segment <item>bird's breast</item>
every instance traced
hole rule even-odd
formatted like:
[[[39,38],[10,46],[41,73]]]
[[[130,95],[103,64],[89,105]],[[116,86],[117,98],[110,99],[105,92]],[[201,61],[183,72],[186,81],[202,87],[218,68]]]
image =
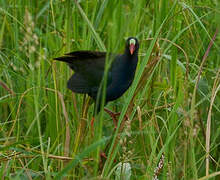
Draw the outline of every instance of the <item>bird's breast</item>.
[[[110,85],[107,89],[107,98],[105,98],[109,101],[112,101],[122,96],[125,92],[131,85],[133,81],[135,73],[137,63],[132,64],[130,63],[126,64],[120,64],[120,65],[113,73],[112,79],[112,83]]]

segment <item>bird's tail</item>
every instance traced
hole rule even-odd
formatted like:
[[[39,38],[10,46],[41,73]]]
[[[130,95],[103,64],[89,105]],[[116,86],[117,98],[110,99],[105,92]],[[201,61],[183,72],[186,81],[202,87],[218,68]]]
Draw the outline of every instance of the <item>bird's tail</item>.
[[[55,58],[53,58],[54,60],[63,61],[61,62],[71,63],[73,59],[71,56],[66,55],[64,56],[59,57]]]

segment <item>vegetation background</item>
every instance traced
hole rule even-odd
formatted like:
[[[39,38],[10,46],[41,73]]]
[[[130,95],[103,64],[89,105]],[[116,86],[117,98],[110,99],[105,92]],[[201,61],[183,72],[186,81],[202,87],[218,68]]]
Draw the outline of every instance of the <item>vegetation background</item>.
[[[144,0],[129,0],[125,1],[111,0],[40,0],[36,1],[20,0],[0,0],[0,175],[1,179],[151,179],[219,179],[220,175],[220,38],[219,30],[220,14],[220,2],[216,0],[160,0],[156,1]],[[53,58],[74,50],[90,50],[109,51],[117,53],[123,52],[125,39],[130,36],[138,37],[140,44],[139,63],[133,85],[123,97],[116,101],[109,103],[108,108],[121,113],[116,131],[109,116],[102,112],[96,118],[93,132],[90,125],[94,105],[88,103],[88,97],[72,93],[65,85],[72,73],[65,63],[53,62]],[[104,153],[108,155],[106,159],[99,155]],[[123,118],[125,113],[129,116],[128,120]]]

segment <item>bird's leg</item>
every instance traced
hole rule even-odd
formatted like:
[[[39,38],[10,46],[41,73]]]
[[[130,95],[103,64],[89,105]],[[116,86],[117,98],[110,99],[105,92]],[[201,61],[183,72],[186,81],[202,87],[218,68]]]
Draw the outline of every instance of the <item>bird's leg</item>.
[[[91,131],[93,137],[94,135],[94,125],[95,117],[93,116],[90,123],[91,127]]]

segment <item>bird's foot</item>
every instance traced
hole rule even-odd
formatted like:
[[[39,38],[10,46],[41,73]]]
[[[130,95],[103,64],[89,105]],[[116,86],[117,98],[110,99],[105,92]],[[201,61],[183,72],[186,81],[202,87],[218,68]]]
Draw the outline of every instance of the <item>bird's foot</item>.
[[[115,128],[116,130],[118,121],[117,116],[118,116],[122,113],[118,112],[118,113],[113,112],[106,108],[103,109],[111,116],[111,117],[113,121]],[[128,119],[127,113],[126,115],[125,113],[125,118]]]
[[[108,158],[106,154],[104,153],[106,152],[101,152],[100,155],[100,159],[99,168],[102,169],[103,169],[104,163],[107,159]],[[117,162],[115,158],[113,162],[116,163]]]
[[[100,158],[108,159],[107,158],[107,157],[105,153],[103,152],[100,153]]]
[[[107,157],[105,153],[106,152],[100,152],[99,157],[99,169],[102,170],[104,166],[106,159],[107,161]]]

